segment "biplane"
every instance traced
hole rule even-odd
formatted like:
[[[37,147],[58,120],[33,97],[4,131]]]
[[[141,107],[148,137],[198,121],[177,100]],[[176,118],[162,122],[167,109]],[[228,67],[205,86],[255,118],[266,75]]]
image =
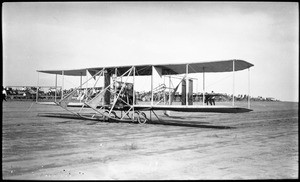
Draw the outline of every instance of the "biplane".
[[[215,105],[211,106],[204,104],[204,99],[207,94],[205,92],[205,73],[233,72],[244,70],[253,66],[254,65],[243,60],[233,59],[227,60],[204,62],[198,62],[178,64],[135,65],[129,66],[96,67],[90,68],[67,70],[36,70],[38,72],[56,75],[56,87],[57,85],[57,75],[68,76],[80,76],[80,85],[67,93],[62,92],[60,100],[55,99],[54,103],[70,113],[85,119],[101,121],[129,121],[141,123],[152,122],[152,113],[159,121],[160,118],[155,111],[195,112],[237,113],[249,112],[252,111],[248,103],[248,108],[238,107],[234,105],[234,93],[232,96],[232,106]],[[150,102],[141,102],[137,103],[137,97],[135,87],[135,78],[139,76],[151,76],[151,95]],[[203,104],[193,105],[193,79],[188,75],[192,73],[203,73],[203,85],[202,100]],[[156,72],[160,77],[164,76],[170,79],[175,76],[181,80],[176,87],[171,87],[164,84],[154,88],[153,76]],[[180,84],[182,86],[181,105],[173,105],[174,96]],[[155,93],[168,93],[167,100],[164,94],[164,102],[159,101],[155,103],[154,98]],[[82,84],[82,76],[87,76],[88,72],[92,76]],[[89,87],[83,87],[91,80],[95,83]],[[101,77],[103,80],[101,88],[97,85]],[[72,98],[80,98],[78,102],[72,102]],[[146,113],[150,113],[150,118]],[[209,94],[212,96],[218,94]],[[250,102],[250,96],[247,101]]]

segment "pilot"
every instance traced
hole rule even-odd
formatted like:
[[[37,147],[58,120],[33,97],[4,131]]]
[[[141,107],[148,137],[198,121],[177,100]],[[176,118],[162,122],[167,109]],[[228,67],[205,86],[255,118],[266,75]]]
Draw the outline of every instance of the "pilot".
[[[129,104],[133,104],[133,84],[129,83],[131,84],[128,84],[126,90],[126,94],[128,98],[128,102]]]

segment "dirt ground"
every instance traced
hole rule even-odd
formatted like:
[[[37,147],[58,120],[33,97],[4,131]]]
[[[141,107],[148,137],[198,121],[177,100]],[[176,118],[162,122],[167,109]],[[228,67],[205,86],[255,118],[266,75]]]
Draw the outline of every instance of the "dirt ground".
[[[234,114],[204,113],[188,113],[172,112],[173,119],[168,118],[158,112],[161,118],[168,121],[172,119],[185,124],[187,126],[99,122],[77,119],[38,116],[38,113],[60,113],[64,112],[60,107],[41,105],[31,102],[12,101],[3,103],[2,128],[2,179],[67,180],[95,179],[104,180],[108,179],[125,180],[206,179],[299,179],[298,126],[298,103],[286,102],[251,102],[253,112]]]

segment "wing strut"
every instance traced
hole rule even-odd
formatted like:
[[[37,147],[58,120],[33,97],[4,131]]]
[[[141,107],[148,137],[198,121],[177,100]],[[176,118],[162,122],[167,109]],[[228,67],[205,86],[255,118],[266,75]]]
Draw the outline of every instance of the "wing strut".
[[[235,88],[235,60],[232,61],[233,69],[232,67],[233,71],[233,89],[232,93],[233,91],[232,96],[232,106],[234,106],[234,96],[235,92],[234,94]]]
[[[202,103],[203,101],[203,105],[204,107],[205,99],[205,67],[203,67],[203,99]]]

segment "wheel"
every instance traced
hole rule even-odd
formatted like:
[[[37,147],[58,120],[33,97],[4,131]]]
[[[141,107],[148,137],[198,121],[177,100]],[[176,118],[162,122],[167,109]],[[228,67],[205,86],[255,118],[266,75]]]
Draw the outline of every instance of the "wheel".
[[[109,112],[108,110],[105,110],[105,113],[107,113],[107,117],[115,118],[119,118],[115,112],[116,111],[112,111],[110,115],[109,114],[108,116]]]
[[[138,122],[141,124],[147,123],[146,122],[150,119],[147,118],[145,113],[143,112],[139,112]]]
[[[139,122],[140,123],[140,121],[139,121],[139,112],[138,111],[135,111],[134,113],[131,113],[131,117],[130,117],[132,119],[133,122]],[[134,117],[133,117],[134,116]],[[133,119],[134,118],[134,119]]]

